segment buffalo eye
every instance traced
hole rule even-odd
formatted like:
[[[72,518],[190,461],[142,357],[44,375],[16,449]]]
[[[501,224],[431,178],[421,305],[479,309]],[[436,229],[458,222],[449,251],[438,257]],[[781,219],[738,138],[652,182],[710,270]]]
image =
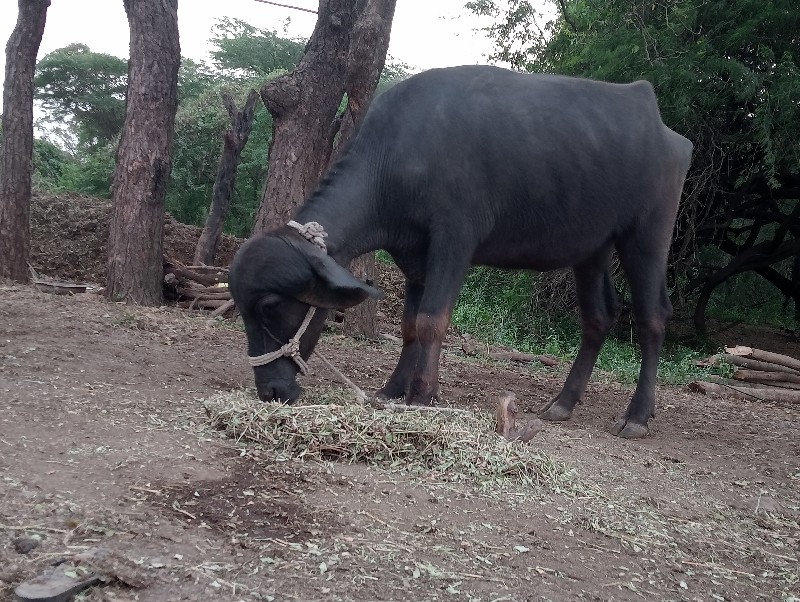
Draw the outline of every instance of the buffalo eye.
[[[284,300],[280,295],[274,294],[268,294],[260,299],[257,304],[258,312],[262,319],[270,318],[277,308],[278,304]]]

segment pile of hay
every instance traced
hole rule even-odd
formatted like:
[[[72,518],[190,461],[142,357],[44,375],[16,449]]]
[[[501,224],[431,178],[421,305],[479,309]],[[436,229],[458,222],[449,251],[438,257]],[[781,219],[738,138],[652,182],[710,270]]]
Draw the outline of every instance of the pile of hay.
[[[487,412],[448,413],[411,411],[394,413],[343,400],[334,390],[307,391],[304,402],[289,406],[258,401],[250,390],[220,394],[205,401],[205,407],[213,425],[238,441],[247,440],[275,453],[282,459],[332,460],[368,464],[385,468],[403,470],[419,475],[431,473],[439,480],[531,488],[545,486],[563,491],[572,489],[574,476],[571,470],[528,445],[508,441],[494,433],[494,417]]]

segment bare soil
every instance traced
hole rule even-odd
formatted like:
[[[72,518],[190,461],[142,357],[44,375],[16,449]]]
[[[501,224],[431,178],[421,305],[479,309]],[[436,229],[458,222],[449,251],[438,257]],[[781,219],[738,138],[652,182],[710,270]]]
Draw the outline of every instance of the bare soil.
[[[217,393],[251,386],[252,374],[244,358],[244,334],[233,324],[175,308],[138,308],[109,302],[96,295],[54,296],[28,286],[0,285],[0,599],[12,599],[14,586],[53,564],[95,547],[108,551],[95,565],[108,581],[78,596],[82,600],[106,601],[247,600],[797,600],[800,596],[800,407],[705,397],[674,387],[658,387],[658,412],[649,439],[620,441],[605,431],[623,409],[632,390],[598,373],[571,422],[547,425],[530,443],[565,467],[574,483],[568,491],[546,484],[520,495],[361,465],[280,460],[268,451],[211,430],[201,401]],[[446,403],[478,412],[493,411],[492,395],[514,390],[525,418],[557,393],[567,367],[526,366],[465,357],[454,337],[442,355],[442,390]],[[375,389],[384,383],[400,351],[397,343],[355,340],[328,333],[319,350],[363,389]],[[313,358],[303,384],[311,389],[341,387],[321,362]],[[396,296],[383,307],[385,332],[396,335]],[[36,269],[47,273],[47,262],[40,259]]]

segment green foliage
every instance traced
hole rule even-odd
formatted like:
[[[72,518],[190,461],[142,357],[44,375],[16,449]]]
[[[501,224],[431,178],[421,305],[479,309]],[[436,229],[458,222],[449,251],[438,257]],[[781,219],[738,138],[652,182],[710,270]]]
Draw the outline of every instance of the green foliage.
[[[557,311],[536,301],[543,296],[539,292],[547,275],[535,273],[506,271],[476,266],[471,270],[461,291],[453,316],[453,324],[458,330],[486,342],[517,349],[524,352],[552,355],[573,360],[580,345],[580,322],[575,312]],[[596,369],[613,375],[615,379],[625,383],[635,383],[638,379],[640,356],[634,339],[623,341],[610,336],[601,350]],[[702,357],[705,350],[694,350],[678,344],[667,344],[659,366],[659,381],[668,384],[685,383],[704,375],[707,371],[694,365],[694,361]]]
[[[127,62],[115,56],[93,52],[84,44],[72,44],[48,54],[37,63],[34,82],[36,89],[35,98],[40,101],[43,109],[48,112],[48,120],[53,123],[69,123],[79,147],[92,149],[109,143],[119,134],[124,118],[127,77]]]
[[[217,78],[215,74],[209,70],[206,65],[182,56],[178,77],[178,92],[179,104],[191,99],[194,99],[200,96],[207,90],[217,84]]]
[[[230,19],[226,17],[217,22],[212,31],[211,43],[217,48],[211,52],[215,69],[227,79],[248,80],[254,78],[263,78],[271,74],[292,70],[302,56],[304,49],[304,42],[281,37],[274,31],[256,28],[239,19]]]
[[[65,165],[59,181],[59,188],[101,198],[111,198],[111,189],[115,165],[115,151],[116,145],[109,144],[83,153],[77,158],[71,160]]]
[[[739,275],[727,281],[715,290],[708,307],[708,315],[723,322],[730,322],[767,325],[779,328],[793,329],[798,326],[795,316],[794,302],[789,298],[785,298],[774,288],[764,286],[763,281],[756,273],[748,272]]]
[[[173,147],[172,170],[166,201],[167,210],[182,222],[203,226],[209,206],[222,146],[222,136],[231,123],[220,96],[223,91],[231,93],[240,109],[250,88],[259,88],[267,77],[292,69],[302,55],[303,42],[280,37],[276,32],[258,29],[238,20],[224,19],[217,24],[211,41],[215,48],[211,65],[183,58],[178,81],[179,103]],[[55,143],[39,140],[36,149],[36,184],[40,189],[72,191],[109,198],[114,168],[114,147],[124,120],[124,102],[127,79],[127,61],[93,51],[83,44],[73,44],[46,55],[37,65],[36,96],[48,116],[41,124]],[[272,129],[271,116],[259,102],[249,141],[242,154],[233,197],[225,225],[226,232],[242,237],[249,236],[259,204],[267,167],[267,159]],[[400,77],[403,72],[401,64],[386,68],[390,77]]]
[[[35,138],[33,152],[33,174],[32,179],[34,188],[41,191],[53,192],[61,189],[61,179],[72,160],[68,154],[56,145],[49,141]]]
[[[575,344],[575,338],[565,339],[564,334],[572,330],[569,326],[570,319],[541,311],[535,304],[533,291],[537,280],[541,275],[521,271],[515,272],[475,266],[470,272],[461,291],[453,316],[453,323],[458,328],[482,339],[526,351],[539,351],[561,355],[568,352]]]
[[[104,198],[110,198],[115,162],[115,149],[111,144],[82,153],[77,157],[71,155],[52,142],[44,139],[35,139],[33,158],[33,184],[35,189],[55,193],[64,190]]]
[[[166,205],[169,212],[181,222],[200,226],[204,225],[211,198],[222,146],[222,136],[231,123],[221,100],[221,94],[225,91],[231,94],[237,107],[242,107],[249,91],[256,82],[218,84],[180,103],[176,119],[171,181],[167,191]],[[240,162],[232,202],[225,226],[226,232],[244,237],[249,235],[260,200],[260,191],[266,172],[268,146],[271,136],[271,117],[263,106],[258,106],[251,135]]]

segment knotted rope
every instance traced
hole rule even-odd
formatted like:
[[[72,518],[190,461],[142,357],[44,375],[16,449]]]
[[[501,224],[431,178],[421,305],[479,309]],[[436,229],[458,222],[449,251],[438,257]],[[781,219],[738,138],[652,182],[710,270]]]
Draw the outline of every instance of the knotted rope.
[[[306,239],[314,244],[323,251],[327,253],[327,249],[324,238],[328,236],[321,224],[312,221],[305,224],[301,224],[292,220],[287,223],[287,225],[295,229]]]
[[[300,339],[306,330],[315,312],[316,307],[310,307],[296,334],[285,344],[281,348],[276,351],[257,356],[249,356],[248,359],[251,366],[255,367],[267,364],[282,357],[289,357],[297,364],[302,374],[307,374],[308,370],[308,366],[301,356],[299,347]]]
[[[300,339],[308,327],[316,311],[316,307],[311,306],[308,311],[296,334],[278,350],[257,356],[249,356],[248,359],[251,366],[255,367],[265,365],[283,357],[290,357],[298,366],[303,375],[308,374],[308,366],[300,354]],[[306,239],[326,253],[327,249],[324,240],[327,234],[319,222],[310,222],[302,224],[292,220],[287,225],[295,229]]]

